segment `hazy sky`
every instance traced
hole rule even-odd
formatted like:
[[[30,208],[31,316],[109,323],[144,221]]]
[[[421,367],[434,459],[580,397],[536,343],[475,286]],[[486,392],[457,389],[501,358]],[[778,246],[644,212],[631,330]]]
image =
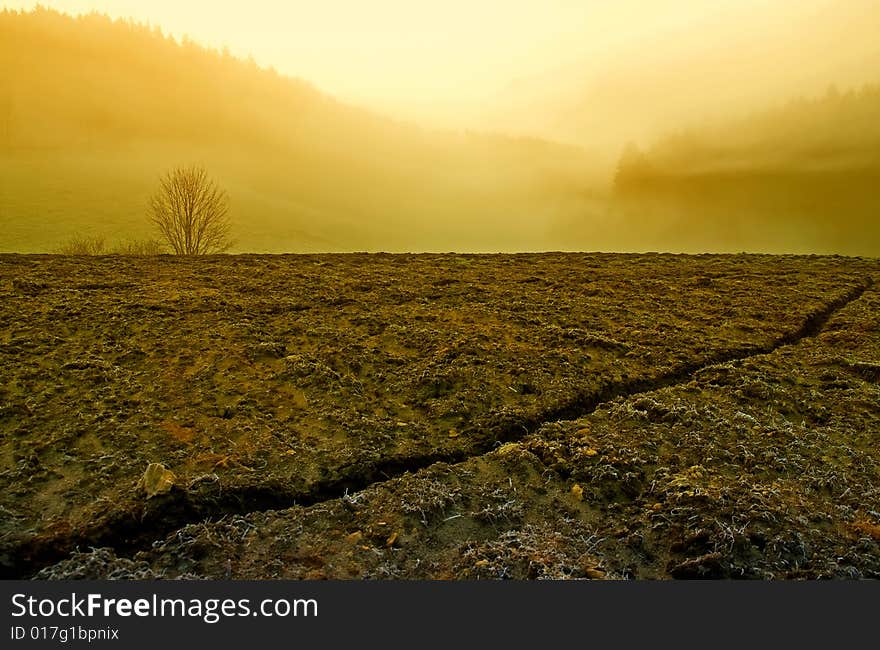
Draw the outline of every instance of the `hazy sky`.
[[[348,98],[372,103],[469,102],[491,93],[514,79],[588,57],[601,57],[659,36],[701,38],[741,18],[758,21],[762,15],[801,12],[822,0],[519,0],[252,0],[232,3],[213,0],[40,0],[40,4],[71,13],[96,11],[160,25],[164,30],[217,47],[227,45],[236,55],[253,55],[262,65],[273,65],[283,73],[306,78],[327,91]],[[4,6],[30,8],[38,2],[8,0]]]

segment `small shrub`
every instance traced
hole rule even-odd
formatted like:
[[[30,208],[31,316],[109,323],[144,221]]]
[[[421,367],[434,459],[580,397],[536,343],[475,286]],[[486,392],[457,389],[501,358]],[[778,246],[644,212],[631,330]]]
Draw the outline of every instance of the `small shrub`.
[[[58,247],[55,252],[62,255],[88,256],[101,255],[106,254],[106,246],[104,238],[100,236],[88,237],[86,236],[74,235]]]
[[[132,256],[153,256],[165,253],[163,243],[155,239],[145,239],[143,240],[130,240],[121,242],[114,246],[112,253],[114,254]]]

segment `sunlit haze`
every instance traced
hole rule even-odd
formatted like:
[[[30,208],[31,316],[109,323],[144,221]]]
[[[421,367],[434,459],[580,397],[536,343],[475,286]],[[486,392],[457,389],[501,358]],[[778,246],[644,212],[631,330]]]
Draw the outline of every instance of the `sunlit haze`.
[[[445,0],[441,1],[381,0],[362,2],[348,0],[306,1],[255,0],[245,3],[219,3],[208,0],[53,0],[41,2],[6,2],[7,6],[29,8],[39,4],[70,13],[97,11],[116,17],[129,17],[156,25],[177,36],[185,35],[212,47],[228,46],[235,55],[253,55],[262,65],[273,65],[285,73],[309,79],[332,93],[379,101],[412,100],[414,95],[428,96],[437,101],[470,99],[519,76],[540,72],[545,68],[682,23],[692,26],[746,5],[753,7],[764,3],[749,1],[706,2],[690,0],[680,2],[670,11],[669,3],[630,1],[614,3],[561,0],[509,2],[505,0]]]
[[[244,3],[220,3],[209,0],[47,0],[4,3],[9,7],[29,8],[39,4],[70,13],[95,11],[157,25],[178,37],[185,35],[212,48],[228,47],[234,55],[254,57],[259,64],[276,67],[280,72],[308,80],[332,95],[406,115],[427,118],[440,123],[457,123],[490,112],[492,100],[510,90],[510,85],[564,75],[573,84],[587,81],[578,74],[595,74],[637,61],[648,67],[671,56],[684,57],[689,65],[700,68],[698,53],[743,49],[736,54],[748,66],[754,65],[749,49],[774,50],[785,59],[811,59],[814,53],[793,51],[804,34],[826,29],[840,40],[837,45],[843,52],[858,45],[859,33],[872,34],[861,15],[848,32],[828,23],[821,9],[832,7],[845,24],[847,13],[874,3],[816,0],[676,0],[672,2],[579,0],[376,0],[365,2],[348,0],[304,1],[254,0]],[[824,47],[812,34],[801,47]],[[838,61],[842,52],[828,52],[823,55]],[[773,68],[779,61],[764,61]],[[817,73],[826,72],[820,62]]]
[[[880,174],[880,5],[877,0],[539,0],[361,0],[216,2],[207,0],[12,0],[0,2],[0,90],[0,220],[0,250],[52,250],[70,237],[89,234],[112,241],[153,236],[143,210],[161,174],[179,165],[202,165],[232,198],[231,227],[238,251],[463,250],[629,250],[877,253],[880,249],[877,192]]]

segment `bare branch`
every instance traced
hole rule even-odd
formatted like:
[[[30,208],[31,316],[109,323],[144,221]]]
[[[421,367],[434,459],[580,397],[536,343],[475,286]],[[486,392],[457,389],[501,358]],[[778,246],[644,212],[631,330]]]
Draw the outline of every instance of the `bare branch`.
[[[230,247],[229,199],[227,194],[209,178],[205,169],[199,166],[174,168],[160,179],[159,191],[149,200],[149,218],[177,255],[204,255],[224,251]]]

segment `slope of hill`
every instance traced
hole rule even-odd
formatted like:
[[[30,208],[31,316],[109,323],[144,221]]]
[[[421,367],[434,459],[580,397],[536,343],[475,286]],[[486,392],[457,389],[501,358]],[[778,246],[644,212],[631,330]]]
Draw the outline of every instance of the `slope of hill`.
[[[155,29],[94,14],[76,18],[41,8],[29,13],[0,11],[0,221],[0,250],[48,250],[75,232],[117,238],[149,236],[143,209],[160,173],[175,165],[201,161],[232,196],[238,249],[262,251],[317,250],[526,248],[540,244],[550,221],[561,211],[575,210],[587,160],[579,149],[539,141],[421,130],[339,102],[307,84],[183,40],[179,43]]]
[[[880,168],[880,85],[866,85],[860,89],[842,92],[832,85],[823,97],[811,99],[800,98],[785,106],[714,126],[687,130],[660,140],[650,148],[645,161],[658,170],[678,174],[751,169],[782,169],[804,171],[827,171],[834,169]]]
[[[749,250],[773,249],[778,241],[790,241],[790,250],[876,255],[880,252],[880,227],[876,219],[880,206],[876,188],[880,182],[880,86],[866,86],[859,90],[842,93],[832,86],[822,98],[792,101],[786,106],[727,123],[684,131],[659,141],[643,153],[631,145],[620,159],[615,179],[615,191],[632,218],[639,218],[645,237],[662,237],[695,242],[723,241]]]

